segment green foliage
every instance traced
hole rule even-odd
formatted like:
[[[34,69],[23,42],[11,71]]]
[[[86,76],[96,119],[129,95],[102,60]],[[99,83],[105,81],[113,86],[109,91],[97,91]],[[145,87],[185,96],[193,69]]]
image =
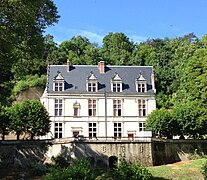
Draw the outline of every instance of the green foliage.
[[[179,128],[176,120],[173,118],[172,113],[165,109],[161,108],[161,109],[154,110],[153,112],[148,115],[146,123],[146,129],[151,130],[154,134],[160,136],[158,137],[163,137],[172,138],[172,136],[177,134],[178,128]]]
[[[30,137],[32,139],[36,136],[40,136],[45,135],[49,132],[50,128],[50,122],[48,113],[42,104],[37,100],[27,100],[29,101],[25,101],[14,104],[10,109],[11,127],[12,130],[15,131],[16,135],[17,135],[17,139],[19,139],[19,136],[24,133],[27,133]]]
[[[88,38],[80,36],[75,36],[77,37],[74,37],[70,40],[62,42],[60,45],[60,52],[64,52],[68,57],[72,64],[97,64],[97,63],[99,59],[99,51],[96,43],[91,43]],[[66,61],[65,59],[64,64]]]
[[[9,114],[10,112],[8,107],[4,107],[0,105],[0,133],[2,136],[2,140],[4,140],[6,134],[7,135],[9,133],[10,129],[10,122],[11,124],[10,114]]]
[[[57,14],[57,9],[53,1],[49,0],[41,0],[37,1],[29,0],[28,1],[22,0],[1,0],[0,12],[0,44],[4,44],[0,48],[0,75],[1,77],[0,82],[9,81],[12,76],[11,69],[14,63],[19,66],[19,67],[23,72],[27,70],[27,67],[24,67],[25,63],[23,64],[19,63],[19,61],[22,62],[22,58],[26,60],[39,59],[41,58],[43,50],[44,50],[43,45],[44,40],[42,34],[46,27],[50,26],[54,23],[56,23],[59,17]],[[29,70],[32,70],[32,65]]]
[[[128,161],[124,158],[121,158],[119,162],[118,162],[116,166],[113,170],[113,178],[119,180],[127,180],[125,179],[132,180],[140,180],[140,179],[144,180],[148,180],[152,179],[152,175],[151,174],[145,167],[141,166],[139,162],[132,163]]]
[[[43,75],[40,77],[37,75],[29,75],[24,78],[26,79],[23,79],[17,82],[14,87],[12,92],[14,96],[23,91],[24,90],[28,89],[30,87],[34,87],[36,86],[44,88],[46,83],[46,77],[47,76]]]
[[[207,133],[207,123],[206,118],[207,120],[206,108],[201,105],[202,104],[201,102],[197,100],[198,101],[183,101],[175,105],[174,109],[173,110],[173,115],[174,119],[176,119],[179,125],[179,129],[178,134],[180,135],[184,135],[191,136],[194,138],[198,138]]]
[[[207,161],[206,159],[201,169],[201,173],[203,174],[205,180],[207,180]]]
[[[107,63],[113,65],[130,65],[131,60],[131,56],[134,48],[134,45],[125,34],[121,33],[110,33],[104,37],[103,40],[103,46],[101,50],[102,54],[102,56]]]
[[[95,171],[90,166],[89,162],[85,159],[81,158],[82,159],[75,160],[70,166],[66,168],[54,167],[49,170],[49,173],[46,174],[43,179],[46,180],[57,180],[55,179],[63,180],[67,179],[74,180],[91,180],[95,179],[96,175]]]

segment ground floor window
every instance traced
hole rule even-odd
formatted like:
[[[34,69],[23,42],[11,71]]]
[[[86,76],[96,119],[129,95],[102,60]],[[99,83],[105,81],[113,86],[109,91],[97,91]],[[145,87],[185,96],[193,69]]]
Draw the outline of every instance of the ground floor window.
[[[120,139],[122,135],[122,128],[121,123],[114,123],[114,138],[119,138]]]
[[[97,130],[96,123],[89,123],[89,139],[96,138],[97,136]]]
[[[56,138],[62,138],[62,132],[63,128],[62,127],[62,123],[55,123],[54,131],[55,137]]]
[[[145,123],[144,122],[140,122],[139,125],[139,131],[144,131],[145,129]]]

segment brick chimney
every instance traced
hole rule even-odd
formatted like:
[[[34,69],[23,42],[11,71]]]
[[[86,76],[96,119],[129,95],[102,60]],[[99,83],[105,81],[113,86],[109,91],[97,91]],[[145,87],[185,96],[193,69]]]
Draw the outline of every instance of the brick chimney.
[[[104,72],[105,74],[105,62],[104,61],[100,61],[99,60],[98,65],[99,72],[103,74]]]
[[[66,64],[67,68],[67,72],[71,71],[70,70],[70,61],[71,60],[67,59],[67,66]]]

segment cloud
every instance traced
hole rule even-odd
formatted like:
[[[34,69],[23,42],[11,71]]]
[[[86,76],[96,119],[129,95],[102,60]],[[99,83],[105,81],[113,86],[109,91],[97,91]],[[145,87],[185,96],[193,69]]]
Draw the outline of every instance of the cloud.
[[[49,29],[47,29],[46,33],[48,33],[54,36],[54,38],[55,42],[59,44],[64,41],[71,39],[72,37],[80,35],[81,36],[87,37],[92,43],[94,42],[100,44],[98,45],[102,45],[102,41],[104,36],[96,32],[82,29],[64,28],[60,26],[56,26]]]
[[[127,35],[129,38],[130,39],[134,42],[137,43],[143,42],[147,40],[148,38],[143,36],[139,36],[134,34],[131,34]]]

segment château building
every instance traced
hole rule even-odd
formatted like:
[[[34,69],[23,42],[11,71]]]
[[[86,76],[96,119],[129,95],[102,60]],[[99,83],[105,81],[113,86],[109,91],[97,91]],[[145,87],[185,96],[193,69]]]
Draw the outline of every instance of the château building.
[[[145,122],[148,114],[156,108],[154,75],[152,66],[106,66],[104,61],[100,61],[97,65],[71,65],[68,60],[67,65],[49,65],[48,68],[47,84],[44,93],[41,98],[41,101],[49,113],[51,121],[51,132],[43,138],[59,138],[82,137],[93,139],[106,138],[119,139],[134,138],[142,136],[145,129]]]

